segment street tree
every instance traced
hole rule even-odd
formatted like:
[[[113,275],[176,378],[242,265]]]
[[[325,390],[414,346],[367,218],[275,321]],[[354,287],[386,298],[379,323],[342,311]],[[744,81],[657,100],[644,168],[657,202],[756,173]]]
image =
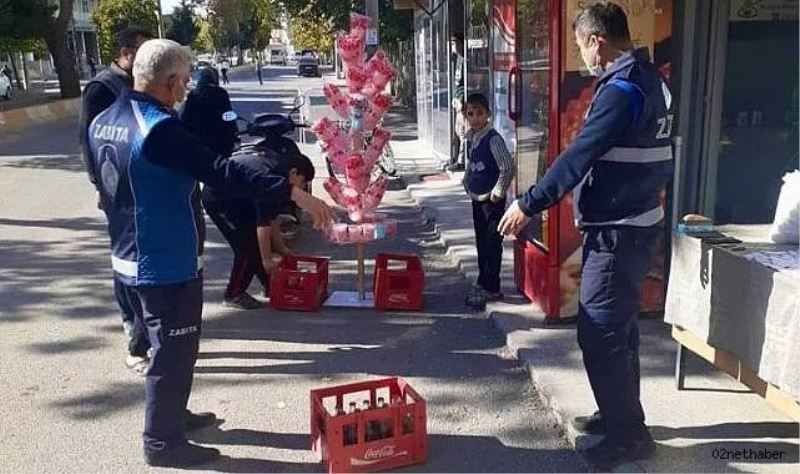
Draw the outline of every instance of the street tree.
[[[196,17],[196,23],[198,28],[198,32],[191,46],[194,51],[206,53],[214,51],[214,43],[212,35],[210,22],[206,19],[201,17]]]
[[[171,18],[170,26],[166,31],[166,37],[175,41],[183,45],[191,45],[197,36],[199,31],[198,19],[194,11],[195,3],[190,0],[181,0],[180,4],[174,8]]]
[[[114,38],[116,33],[129,26],[135,26],[148,30],[153,37],[157,36],[158,28],[157,5],[156,0],[101,0],[100,4],[93,15],[93,21],[97,28],[98,39],[100,44],[100,52],[102,60],[107,63],[113,62],[116,57],[116,51],[114,51]]]
[[[290,18],[290,37],[293,45],[298,49],[310,49],[321,52],[330,52],[333,48],[336,29],[336,24],[335,20],[324,13],[318,12],[314,7],[307,7],[306,9],[295,13]]]
[[[271,30],[279,24],[280,6],[276,0],[208,0],[207,6],[214,44],[217,48],[229,51],[234,47],[238,49],[240,62],[244,49],[263,49],[269,42]]]
[[[67,32],[72,16],[74,0],[59,0],[55,2],[48,0],[0,0],[0,31],[7,39],[5,43],[6,51],[20,51],[27,41],[44,40],[51,55],[58,74],[60,89],[62,98],[80,97],[80,86],[75,54],[68,45]],[[15,49],[10,49],[13,41],[22,41],[22,44],[16,43]]]

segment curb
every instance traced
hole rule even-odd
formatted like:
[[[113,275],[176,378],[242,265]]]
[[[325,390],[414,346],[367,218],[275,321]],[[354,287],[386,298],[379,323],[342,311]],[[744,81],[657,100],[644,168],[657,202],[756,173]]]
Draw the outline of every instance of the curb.
[[[503,334],[507,353],[521,364],[528,373],[534,389],[542,401],[547,411],[555,420],[569,446],[574,450],[586,468],[592,470],[581,454],[581,450],[598,438],[584,434],[576,429],[570,416],[565,414],[556,398],[548,386],[541,378],[533,365],[519,355],[520,348],[512,336],[515,332],[523,329],[510,320],[506,320],[502,312],[487,306],[484,312],[494,327]],[[436,209],[432,209],[424,205],[418,197],[416,191],[423,187],[424,183],[416,182],[408,185],[408,190],[414,203],[420,210],[424,220],[432,222],[437,242],[445,248],[445,255],[468,280],[478,277],[474,265],[467,265],[458,255],[451,245],[451,239],[444,235],[440,225],[436,219]],[[506,270],[502,274],[503,281],[513,281],[513,269],[510,273],[511,280],[507,280],[510,271]],[[617,467],[624,469],[631,465]],[[636,466],[640,472],[641,466]]]
[[[17,133],[32,125],[37,125],[77,116],[80,110],[81,104],[81,98],[68,99],[60,100],[46,104],[27,107],[0,112],[0,131],[4,134],[9,133]]]

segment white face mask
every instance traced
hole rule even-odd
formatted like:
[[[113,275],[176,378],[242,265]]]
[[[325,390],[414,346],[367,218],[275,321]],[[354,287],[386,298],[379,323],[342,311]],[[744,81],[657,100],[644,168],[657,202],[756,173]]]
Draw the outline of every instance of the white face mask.
[[[181,93],[177,94],[173,94],[173,106],[172,106],[175,111],[180,111],[184,103],[186,98],[186,94],[185,90]]]

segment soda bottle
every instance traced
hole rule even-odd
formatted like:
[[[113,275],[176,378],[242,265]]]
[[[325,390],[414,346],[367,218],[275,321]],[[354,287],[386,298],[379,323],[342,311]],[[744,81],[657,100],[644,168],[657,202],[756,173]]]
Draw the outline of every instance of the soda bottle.
[[[358,439],[357,430],[357,423],[346,425],[343,428],[343,444],[346,446],[352,445],[357,443]],[[358,410],[356,402],[351,402],[349,405],[349,413],[352,414],[357,413]]]
[[[336,416],[346,415],[344,414],[346,414],[342,405],[338,404],[336,406]]]
[[[412,413],[406,413],[403,417],[401,422],[402,426],[402,435],[410,434],[414,432],[414,418]]]
[[[376,426],[376,422],[371,420],[367,422],[366,427],[365,437],[365,441],[371,441],[377,439]],[[366,412],[370,410],[371,406],[370,401],[365,399],[362,403],[363,408],[361,409]]]
[[[378,439],[384,439],[393,437],[392,428],[392,420],[387,418],[377,422],[378,435]],[[387,408],[388,405],[383,397],[379,397],[377,401],[377,408]]]

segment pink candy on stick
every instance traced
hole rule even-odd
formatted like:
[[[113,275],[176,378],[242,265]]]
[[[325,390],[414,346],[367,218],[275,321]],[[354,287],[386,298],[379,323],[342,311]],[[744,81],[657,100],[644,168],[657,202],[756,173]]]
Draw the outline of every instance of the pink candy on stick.
[[[362,92],[368,96],[372,96],[381,93],[388,82],[396,77],[396,72],[382,51],[377,51],[364,66],[364,68],[369,78]]]
[[[359,155],[352,155],[347,158],[345,166],[345,177],[346,175],[348,185],[360,193],[365,192],[369,184],[370,174],[370,168],[367,168]]]
[[[374,128],[384,115],[391,105],[391,98],[386,94],[380,94],[372,97],[370,101],[370,109],[365,118],[365,129],[370,130]]]
[[[347,98],[337,86],[331,83],[326,83],[323,87],[323,93],[334,110],[340,117],[347,119],[350,113]]]
[[[370,77],[361,67],[351,65],[346,72],[346,80],[348,87],[348,91],[351,93],[359,93],[365,85]]]
[[[371,211],[378,207],[383,197],[387,187],[387,184],[385,178],[381,177],[371,184],[364,194],[361,203],[362,210]]]

